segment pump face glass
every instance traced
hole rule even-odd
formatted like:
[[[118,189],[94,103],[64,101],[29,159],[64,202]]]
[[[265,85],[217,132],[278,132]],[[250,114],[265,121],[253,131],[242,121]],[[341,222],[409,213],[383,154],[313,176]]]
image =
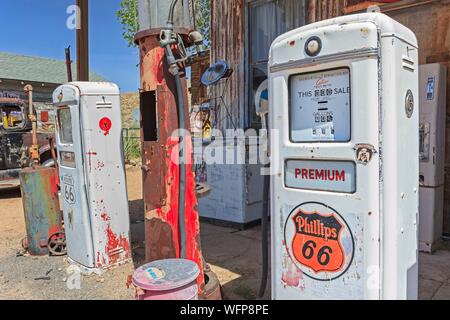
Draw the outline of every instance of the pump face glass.
[[[290,138],[292,142],[300,143],[301,142],[348,142],[351,138],[351,96],[350,73],[349,68],[340,68],[338,69],[326,70],[310,73],[292,75],[289,80],[290,92]]]
[[[61,143],[64,144],[73,144],[72,125],[72,121],[70,108],[68,107],[60,107],[62,108],[58,108],[57,113],[59,137]]]

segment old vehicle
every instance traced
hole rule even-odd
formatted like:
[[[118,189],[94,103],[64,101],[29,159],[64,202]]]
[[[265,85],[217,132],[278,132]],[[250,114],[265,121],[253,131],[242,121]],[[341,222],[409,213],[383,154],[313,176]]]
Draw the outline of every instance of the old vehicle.
[[[0,97],[0,189],[14,188],[19,186],[19,173],[21,169],[30,166],[32,162],[29,153],[29,148],[32,143],[32,137],[31,133],[32,125],[28,117],[29,112],[28,107],[28,103],[17,96]],[[52,125],[48,125],[50,119],[49,115],[49,111],[38,111],[38,142],[41,164],[45,166],[54,166],[54,161],[52,157],[51,146],[54,135],[51,129]]]

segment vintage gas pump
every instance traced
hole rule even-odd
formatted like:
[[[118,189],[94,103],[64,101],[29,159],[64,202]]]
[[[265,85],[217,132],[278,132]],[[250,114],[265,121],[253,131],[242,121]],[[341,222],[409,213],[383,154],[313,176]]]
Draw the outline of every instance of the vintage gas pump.
[[[418,140],[418,62],[418,49],[416,37],[411,31],[383,14],[374,13],[346,16],[309,25],[283,35],[276,39],[271,47],[269,86],[271,128],[278,130],[271,138],[272,166],[271,202],[272,224],[272,293],[274,299],[416,299],[418,282]]]
[[[419,232],[419,250],[425,252],[432,253],[438,245],[443,233],[444,209],[445,172],[446,128],[446,106],[447,70],[444,65],[438,64],[427,64],[420,66],[419,72],[420,80],[419,94],[420,102],[420,124],[419,131],[420,135],[419,152],[420,150],[419,200],[420,225]]]
[[[129,215],[123,149],[119,88],[114,83],[72,82],[59,87],[54,91],[53,99],[56,110],[56,136],[64,221],[67,243],[67,251],[70,262],[81,267],[81,271],[87,273],[99,273],[116,265],[127,262],[131,259],[131,250],[129,236]]]
[[[199,292],[203,298],[221,298],[217,278],[209,270],[202,257],[197,199],[195,191],[195,180],[192,163],[192,145],[190,137],[184,135],[189,129],[188,105],[185,75],[185,68],[189,57],[186,48],[195,45],[199,54],[202,50],[203,39],[199,33],[190,29],[189,16],[189,1],[185,0],[139,0],[140,31],[135,38],[140,50],[141,87],[140,100],[141,120],[143,186],[145,210],[146,261],[151,261],[174,258],[183,258],[196,262],[200,270],[197,280]]]

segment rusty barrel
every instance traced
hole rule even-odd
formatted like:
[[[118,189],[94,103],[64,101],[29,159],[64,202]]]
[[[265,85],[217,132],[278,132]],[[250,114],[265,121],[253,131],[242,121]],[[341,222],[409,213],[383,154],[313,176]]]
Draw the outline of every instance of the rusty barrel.
[[[45,255],[49,253],[47,245],[50,236],[56,232],[62,231],[62,221],[60,213],[60,209],[57,184],[57,175],[54,168],[38,167],[36,168],[27,168],[21,171],[20,178],[21,190],[27,235],[26,244],[28,251],[31,255]]]

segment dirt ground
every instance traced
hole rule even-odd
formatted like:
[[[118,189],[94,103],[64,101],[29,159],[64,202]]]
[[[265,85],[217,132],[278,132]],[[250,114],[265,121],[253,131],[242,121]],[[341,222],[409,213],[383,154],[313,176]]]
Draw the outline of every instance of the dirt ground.
[[[127,174],[131,221],[131,234],[133,246],[133,263],[114,269],[100,276],[96,275],[79,278],[69,272],[66,257],[34,257],[21,254],[21,240],[25,235],[24,219],[20,191],[0,191],[0,299],[83,299],[87,300],[106,299],[134,299],[134,290],[126,287],[127,276],[143,263],[144,248],[143,209],[140,168],[128,168]],[[202,245],[205,258],[221,282],[225,299],[257,299],[257,292],[259,287],[261,267],[260,246],[260,228],[256,227],[245,231],[202,223],[201,228]],[[433,255],[421,254],[419,260],[419,299],[450,299],[450,255],[449,246],[447,245]],[[264,300],[270,298],[270,288],[267,288]]]
[[[0,192],[0,299],[84,299],[88,300],[103,299],[134,299],[134,290],[127,288],[126,283],[128,275],[132,274],[133,270],[144,262],[144,242],[143,207],[141,181],[141,171],[137,168],[128,168],[127,176],[131,222],[131,234],[133,249],[133,263],[112,270],[102,275],[82,276],[79,283],[79,288],[75,285],[77,278],[68,269],[69,265],[65,257],[34,257],[22,254],[21,240],[25,235],[24,218],[20,190]],[[229,299],[256,299],[256,293],[259,287],[260,269],[260,252],[259,247],[260,231],[259,227],[244,231],[202,224],[202,243],[205,257],[218,276],[223,288],[224,295]],[[270,297],[270,288],[267,289],[265,298]]]

